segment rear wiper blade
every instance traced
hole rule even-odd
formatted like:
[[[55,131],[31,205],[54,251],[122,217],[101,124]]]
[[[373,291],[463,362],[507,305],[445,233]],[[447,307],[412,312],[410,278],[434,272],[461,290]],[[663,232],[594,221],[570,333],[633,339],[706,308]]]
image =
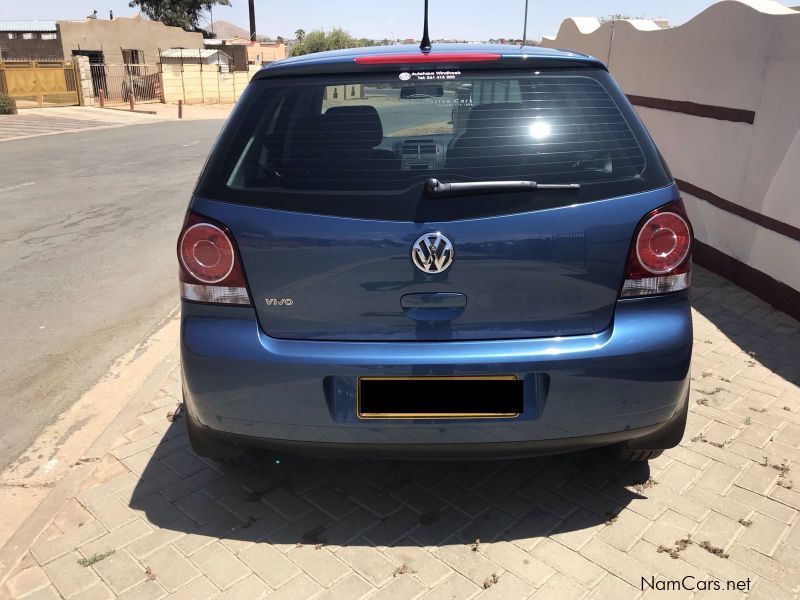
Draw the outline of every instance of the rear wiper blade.
[[[431,178],[425,182],[424,189],[427,195],[432,196],[477,194],[495,192],[515,192],[541,190],[575,190],[580,189],[580,184],[575,183],[559,184],[543,184],[532,181],[524,180],[502,181],[487,181],[444,183],[435,178]]]

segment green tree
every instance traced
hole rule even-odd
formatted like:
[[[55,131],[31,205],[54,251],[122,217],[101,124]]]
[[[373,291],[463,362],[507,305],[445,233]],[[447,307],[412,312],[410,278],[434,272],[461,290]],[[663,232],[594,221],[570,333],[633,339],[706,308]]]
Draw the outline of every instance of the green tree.
[[[335,28],[327,33],[322,30],[314,30],[303,36],[302,39],[298,36],[297,42],[294,47],[292,55],[295,56],[332,50],[359,47],[375,44],[370,40],[354,38],[341,28]]]
[[[167,25],[180,27],[188,31],[201,31],[199,24],[203,16],[215,5],[230,6],[230,0],[130,0],[129,6],[133,8],[138,7],[144,15],[153,20],[161,21]]]
[[[297,29],[295,33],[295,37],[298,43],[302,43],[306,35],[306,32],[302,29]]]

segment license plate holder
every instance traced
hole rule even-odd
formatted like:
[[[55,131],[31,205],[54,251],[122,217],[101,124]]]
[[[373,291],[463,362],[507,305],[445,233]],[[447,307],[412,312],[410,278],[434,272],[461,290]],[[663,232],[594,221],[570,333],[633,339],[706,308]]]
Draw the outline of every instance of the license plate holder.
[[[523,411],[523,382],[514,375],[492,376],[431,376],[409,377],[359,377],[356,388],[356,413],[359,419],[465,419],[488,418],[517,418]]]

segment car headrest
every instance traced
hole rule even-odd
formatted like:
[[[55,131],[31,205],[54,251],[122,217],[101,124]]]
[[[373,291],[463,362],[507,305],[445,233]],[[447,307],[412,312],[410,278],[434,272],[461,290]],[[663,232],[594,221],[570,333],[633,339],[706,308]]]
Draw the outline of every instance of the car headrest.
[[[465,136],[474,137],[485,137],[495,135],[507,135],[511,132],[520,128],[521,120],[528,112],[520,103],[491,103],[478,105],[472,108],[468,115],[465,131]]]
[[[361,149],[373,148],[383,141],[383,128],[377,111],[373,106],[363,105],[356,106],[339,106],[329,108],[324,114],[324,128],[326,135],[332,136],[329,142],[339,145],[344,145]]]

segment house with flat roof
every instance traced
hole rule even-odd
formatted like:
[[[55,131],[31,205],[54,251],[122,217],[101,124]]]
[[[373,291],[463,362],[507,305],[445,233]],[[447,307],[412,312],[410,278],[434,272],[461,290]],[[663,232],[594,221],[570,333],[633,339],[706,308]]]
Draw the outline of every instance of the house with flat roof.
[[[88,56],[91,62],[97,64],[153,64],[158,61],[159,51],[174,48],[187,48],[200,49],[204,47],[202,34],[188,31],[144,18],[140,16],[108,19],[88,18],[81,21],[0,21],[0,55],[3,59],[54,60],[65,60],[77,55]]]

